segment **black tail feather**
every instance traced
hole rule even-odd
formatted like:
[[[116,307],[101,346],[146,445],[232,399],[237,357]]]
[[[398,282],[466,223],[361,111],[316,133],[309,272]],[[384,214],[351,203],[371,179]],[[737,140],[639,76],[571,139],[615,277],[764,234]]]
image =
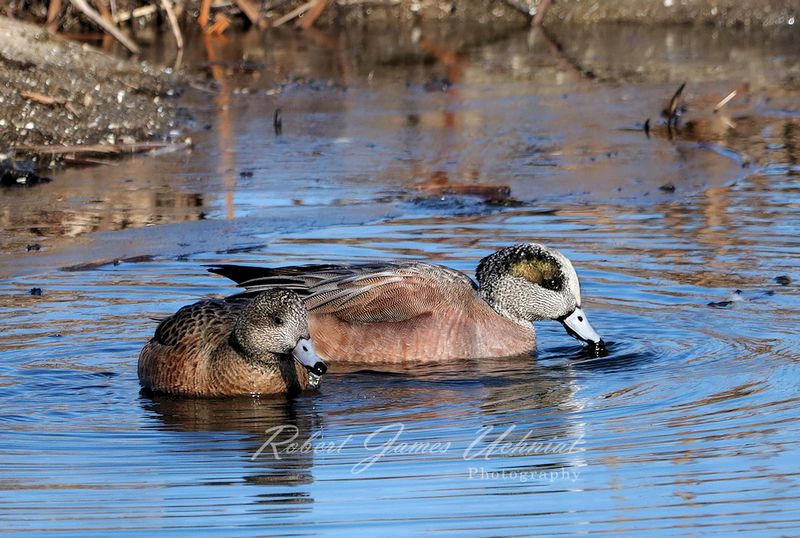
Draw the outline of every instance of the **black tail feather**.
[[[208,266],[208,271],[212,273],[218,274],[232,280],[238,284],[257,278],[273,276],[272,270],[268,268],[249,266],[225,264],[222,265]]]

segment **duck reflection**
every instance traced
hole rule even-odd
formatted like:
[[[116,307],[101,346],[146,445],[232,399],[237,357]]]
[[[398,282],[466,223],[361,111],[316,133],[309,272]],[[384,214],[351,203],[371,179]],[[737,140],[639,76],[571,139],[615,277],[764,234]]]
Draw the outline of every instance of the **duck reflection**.
[[[143,393],[142,407],[159,420],[166,430],[176,432],[223,432],[244,434],[240,457],[248,460],[244,482],[270,486],[295,486],[291,496],[268,496],[268,502],[313,503],[309,486],[314,482],[314,467],[339,466],[354,475],[396,473],[394,466],[382,463],[402,461],[422,475],[439,472],[440,466],[453,464],[466,476],[475,465],[526,469],[532,473],[546,470],[580,468],[584,463],[579,444],[584,434],[582,424],[570,416],[584,405],[575,397],[579,387],[574,370],[563,363],[556,367],[539,366],[531,357],[507,358],[462,361],[428,367],[400,366],[376,370],[357,367],[328,375],[320,393],[309,393],[295,399],[276,398],[186,399]]]
[[[322,422],[314,407],[312,394],[294,399],[284,397],[207,399],[175,397],[143,390],[140,399],[143,409],[159,420],[164,430],[175,432],[222,432],[243,434],[241,456],[249,462],[245,465],[247,473],[243,478],[246,483],[281,486],[301,486],[313,483],[313,454],[307,450],[290,450],[291,445],[301,443],[322,427]],[[280,497],[286,502],[312,502],[307,492],[295,492],[290,495]],[[199,452],[207,449],[207,444],[197,448]],[[278,502],[277,498],[269,498],[266,502]],[[270,446],[265,446],[265,441],[269,441]]]

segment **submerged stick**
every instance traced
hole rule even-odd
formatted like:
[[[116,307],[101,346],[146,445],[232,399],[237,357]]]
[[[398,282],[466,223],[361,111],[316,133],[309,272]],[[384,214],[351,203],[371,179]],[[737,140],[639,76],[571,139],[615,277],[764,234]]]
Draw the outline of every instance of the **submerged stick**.
[[[89,6],[85,0],[70,0],[70,3],[77,9],[85,15],[93,22],[115,38],[133,54],[138,54],[140,50],[137,45],[112,24],[107,21],[99,14]]]

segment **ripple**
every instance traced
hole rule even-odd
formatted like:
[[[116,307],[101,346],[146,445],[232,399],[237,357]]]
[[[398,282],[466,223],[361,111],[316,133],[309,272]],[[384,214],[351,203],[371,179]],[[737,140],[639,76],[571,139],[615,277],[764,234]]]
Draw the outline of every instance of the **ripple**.
[[[688,157],[699,148],[678,141],[620,139],[612,143],[554,131],[548,116],[582,108],[589,92],[532,96],[518,88],[492,98],[501,115],[495,119],[473,107],[489,103],[479,87],[463,85],[458,96],[417,92],[404,103],[363,88],[335,94],[344,102],[367,100],[376,108],[346,126],[318,91],[303,96],[313,132],[297,133],[307,152],[297,155],[288,136],[276,144],[251,144],[264,127],[255,121],[240,154],[257,176],[228,186],[198,152],[181,165],[177,191],[196,192],[202,175],[212,218],[184,206],[159,217],[170,222],[191,215],[213,226],[158,236],[160,255],[131,258],[119,244],[121,264],[105,251],[93,262],[34,265],[33,275],[0,281],[0,489],[5,495],[0,517],[4,530],[40,532],[258,534],[383,534],[532,535],[691,533],[790,534],[798,528],[800,343],[796,326],[798,285],[779,286],[774,277],[798,275],[796,167],[779,162],[724,183],[688,188],[657,198],[538,193],[591,162],[596,144],[617,144]],[[536,355],[407,367],[333,368],[319,391],[294,398],[182,399],[140,392],[136,372],[137,355],[160,318],[201,297],[229,295],[231,283],[206,272],[204,263],[290,264],[425,258],[472,274],[479,259],[497,248],[528,240],[551,244],[567,253],[581,276],[583,307],[608,346],[598,357],[553,322],[536,323],[540,347]],[[495,160],[496,169],[450,162],[442,155],[425,164],[410,146],[435,147],[442,98],[469,121],[447,135],[479,137],[479,154],[458,150],[469,161]],[[402,172],[361,147],[372,121],[407,121],[406,107],[416,107],[414,125],[402,128],[402,148],[383,138],[375,149],[387,160],[404,159]],[[278,230],[265,226],[259,211],[303,205],[330,225],[287,222]],[[278,172],[285,166],[319,175],[303,200]],[[620,88],[593,87],[624,118],[633,101],[619,102]],[[344,226],[346,212],[374,205],[374,222]],[[456,194],[424,177],[427,166],[445,170],[432,177],[445,183],[468,179]],[[353,147],[365,170],[332,156],[335,146]],[[537,113],[541,125],[514,123],[520,102]],[[738,288],[741,298],[727,308],[709,308],[708,303],[728,300]],[[397,185],[376,180],[380,174],[403,176]],[[197,230],[214,230],[220,237],[208,244]],[[508,55],[501,42],[481,53]],[[483,193],[509,191],[508,198],[487,200]],[[230,112],[249,115],[251,104],[239,103]],[[483,60],[475,57],[469,72],[476,77]],[[512,166],[497,147],[512,147]],[[498,169],[511,187],[488,177]],[[33,235],[24,221],[11,231]],[[134,208],[140,223],[148,222],[145,209]],[[529,41],[515,57],[530,57]],[[379,220],[390,205],[396,218]],[[173,194],[159,199],[198,201]],[[62,231],[48,225],[47,240]],[[785,137],[763,131],[757,139]]]

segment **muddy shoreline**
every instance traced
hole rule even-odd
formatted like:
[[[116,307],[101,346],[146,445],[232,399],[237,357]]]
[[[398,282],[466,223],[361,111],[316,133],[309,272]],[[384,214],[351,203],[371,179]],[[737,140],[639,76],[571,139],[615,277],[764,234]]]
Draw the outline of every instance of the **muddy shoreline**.
[[[5,161],[22,160],[40,170],[66,154],[52,149],[56,146],[81,146],[98,145],[95,152],[87,152],[75,147],[79,159],[90,160],[96,154],[113,154],[131,148],[144,141],[165,140],[178,135],[180,126],[184,123],[177,99],[185,85],[185,77],[167,68],[111,57],[89,46],[84,47],[36,26],[0,17],[0,154],[4,154]]]
[[[82,46],[42,27],[0,16],[0,169],[4,172],[15,165],[21,172],[19,183],[37,180],[33,173],[65,160],[78,164],[92,164],[96,157],[105,158],[150,149],[137,145],[144,141],[171,141],[180,137],[189,117],[177,98],[187,86],[187,74],[155,64],[127,60],[104,53],[90,46]],[[597,58],[581,58],[571,38],[575,27],[585,27],[581,32],[597,33],[597,23],[637,23],[643,27],[690,23],[723,26],[775,27],[775,31],[789,35],[800,8],[795,1],[764,0],[742,6],[740,2],[696,0],[680,2],[652,2],[629,0],[615,3],[564,1],[547,4],[542,21],[568,59],[593,76],[615,70],[616,66],[591,67]],[[337,2],[324,11],[317,24],[325,29],[362,27],[366,22],[375,28],[399,21],[410,30],[423,27],[426,37],[440,33],[440,26],[460,28],[469,20],[474,31],[462,30],[460,36],[449,36],[447,41],[462,40],[467,48],[470,35],[495,32],[503,35],[519,29],[527,15],[535,14],[544,3],[527,0],[473,0],[457,4],[438,1],[400,1],[377,1],[367,5]],[[182,14],[184,26],[190,30],[196,25],[197,7],[190,3]],[[416,43],[406,43],[412,62],[434,59],[429,52],[415,59]],[[234,28],[245,21],[235,8],[227,8]],[[84,146],[74,152],[43,150],[44,146]],[[260,11],[268,26],[276,14],[263,4]],[[612,73],[612,78],[629,80],[638,74],[627,68],[628,72]],[[408,37],[401,32],[397,37],[397,50],[403,49]],[[796,65],[791,64],[785,77],[797,80]],[[15,176],[2,174],[4,184],[15,183]],[[16,13],[13,2],[0,13]],[[138,23],[153,26],[156,20],[141,19]],[[174,44],[166,41],[156,46],[174,49]],[[38,12],[34,9],[26,14],[35,19]],[[77,16],[69,10],[61,16]],[[96,151],[85,146],[96,145]]]

